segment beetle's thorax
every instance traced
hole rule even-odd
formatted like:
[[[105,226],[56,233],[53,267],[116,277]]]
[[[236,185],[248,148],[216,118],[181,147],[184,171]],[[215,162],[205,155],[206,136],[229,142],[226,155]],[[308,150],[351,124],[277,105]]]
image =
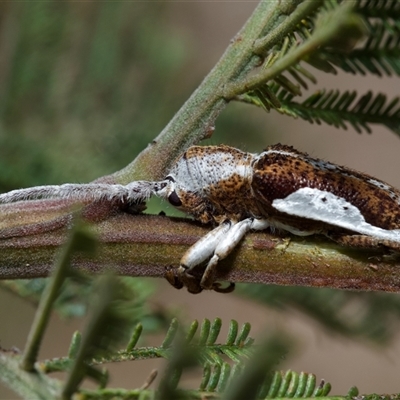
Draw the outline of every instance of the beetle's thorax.
[[[203,222],[220,222],[225,219],[238,220],[248,217],[255,208],[254,198],[252,194],[251,183],[253,173],[251,164],[253,159],[253,155],[230,147],[221,145],[222,146],[193,146],[184,153],[171,170],[167,178],[172,181],[170,192],[175,191],[181,202],[179,208]]]

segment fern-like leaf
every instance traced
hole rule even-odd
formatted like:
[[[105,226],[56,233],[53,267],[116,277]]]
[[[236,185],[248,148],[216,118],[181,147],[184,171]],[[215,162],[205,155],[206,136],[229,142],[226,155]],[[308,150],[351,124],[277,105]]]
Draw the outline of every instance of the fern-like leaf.
[[[387,103],[386,95],[382,94],[375,95],[370,91],[358,98],[355,91],[350,92],[346,91],[341,94],[337,91],[322,91],[316,93],[309,97],[301,103],[297,103],[292,101],[286,102],[282,101],[282,108],[283,108],[312,123],[319,123],[322,121],[333,126],[347,129],[346,123],[351,124],[357,132],[361,133],[364,130],[371,133],[370,124],[374,123],[384,125],[398,134],[400,134],[400,107],[398,106],[399,96]]]
[[[241,97],[242,101],[248,102],[263,108],[269,112],[272,103],[270,99],[273,95],[280,107],[273,107],[279,112],[297,118],[299,117],[309,122],[319,124],[323,122],[338,128],[347,129],[347,124],[351,124],[357,132],[361,133],[362,131],[371,132],[370,124],[379,124],[384,125],[398,134],[400,134],[400,108],[399,104],[400,98],[396,97],[388,103],[386,95],[382,94],[373,95],[371,91],[366,93],[357,99],[357,93],[354,91],[346,91],[342,93],[336,90],[324,91],[326,90],[319,91],[313,94],[300,103],[293,100],[294,96],[290,93],[280,89],[273,85],[268,85],[268,97],[260,98],[265,94],[259,91],[250,93]]]
[[[254,341],[249,335],[251,327],[249,323],[243,324],[240,330],[237,321],[233,320],[230,323],[228,334],[225,342],[220,343],[216,343],[221,329],[221,320],[218,318],[211,323],[208,319],[205,319],[201,325],[196,321],[191,324],[187,332],[184,336],[186,344],[196,352],[202,363],[219,364],[223,364],[224,360],[222,357],[225,356],[235,363],[241,362],[252,353],[252,345]],[[137,343],[142,335],[143,329],[141,324],[136,325],[126,349],[107,354],[97,355],[93,355],[88,364],[94,366],[106,363],[140,359],[169,358],[176,339],[179,335],[181,329],[177,319],[173,319],[161,345],[157,347],[136,347]],[[40,369],[46,372],[66,371],[70,367],[73,357],[71,356],[46,360],[39,363]],[[80,338],[80,334],[74,334],[71,344],[69,353],[75,356],[77,353],[77,341],[79,345]]]
[[[363,15],[364,17],[369,18],[379,19],[388,21],[393,20],[400,20],[400,3],[396,0],[359,0],[356,8],[357,12]]]
[[[309,398],[327,397],[331,389],[331,385],[322,381],[317,383],[315,375],[303,372],[299,373],[292,371],[277,371],[272,374],[272,378],[266,374],[265,379],[260,386],[256,395],[256,399],[267,399],[290,398],[296,399]],[[224,398],[223,394],[229,386],[233,384],[243,374],[245,367],[234,365],[232,368],[229,364],[225,363],[221,365],[206,365],[203,370],[203,378],[198,390],[189,390],[175,393],[182,396],[187,399],[200,399],[211,398],[215,399]],[[154,391],[146,390],[142,390],[103,389],[95,391],[83,390],[79,393],[82,400],[97,399],[112,399],[116,398],[125,399],[154,399],[156,394]],[[348,398],[356,396],[349,396],[359,392],[356,388],[352,388]]]
[[[335,72],[335,66],[340,68],[344,71],[356,74],[358,73],[364,75],[368,72],[378,76],[395,74],[400,76],[400,67],[399,60],[400,52],[399,48],[400,38],[400,3],[395,0],[359,0],[354,10],[364,18],[365,23],[368,28],[364,44],[348,52],[336,47],[328,47],[321,49],[317,52],[307,61],[314,66],[326,72]]]
[[[295,118],[299,117],[313,123],[324,123],[346,129],[349,124],[358,132],[366,131],[371,132],[370,124],[382,124],[400,135],[400,109],[398,105],[398,96],[388,103],[384,94],[373,95],[370,91],[359,97],[352,91],[345,92],[320,90],[303,101],[294,101],[295,97],[301,95],[302,88],[307,89],[309,80],[315,84],[315,78],[299,62],[305,62],[327,73],[336,73],[336,69],[340,68],[345,71],[364,75],[368,72],[379,76],[395,74],[400,76],[400,20],[398,3],[373,0],[353,2],[340,2],[327,0],[307,18],[298,23],[280,42],[268,49],[267,35],[254,44],[254,53],[265,55],[265,60],[258,73],[246,80],[242,86],[233,84],[226,92],[226,98],[254,104],[268,111],[272,109]],[[355,47],[363,32],[367,39],[361,47]],[[343,25],[335,25],[337,21],[343,21]],[[361,16],[365,19],[363,24]]]
[[[379,22],[370,25],[371,32],[365,44],[360,48],[355,48],[351,53],[341,52],[336,52],[329,49],[324,49],[319,52],[319,58],[342,69],[343,71],[351,73],[364,75],[368,72],[378,76],[388,75],[389,76],[393,74],[400,75],[400,50],[399,46],[400,42],[400,28],[396,25],[388,25],[388,23]]]
[[[257,399],[294,398],[309,398],[324,397],[328,395],[331,389],[331,384],[322,380],[318,383],[315,374],[303,372],[299,373],[289,370],[287,371],[274,371],[271,376],[266,372],[265,377],[261,383],[256,397]],[[209,364],[204,365],[202,380],[199,387],[199,391],[204,392],[224,392],[227,387],[233,384],[235,380],[240,379],[240,377],[246,367],[244,364],[237,364],[232,367],[226,363],[213,365]]]
[[[298,373],[290,370],[285,372],[281,371],[275,371],[271,382],[267,380],[262,384],[260,389],[259,398],[282,398],[280,397],[295,398],[322,397],[327,396],[331,389],[331,385],[323,380],[322,380],[317,384],[316,375],[304,372]]]
[[[250,324],[245,323],[239,333],[238,329],[238,325],[237,321],[231,320],[226,342],[224,343],[217,344],[216,341],[220,332],[221,326],[221,320],[217,317],[212,324],[206,318],[201,327],[199,337],[191,341],[193,346],[200,347],[199,352],[200,356],[204,362],[208,362],[212,364],[217,363],[221,364],[224,362],[220,355],[225,355],[234,362],[238,363],[242,361],[244,357],[247,358],[251,353],[251,346],[254,340],[248,337],[250,330]]]

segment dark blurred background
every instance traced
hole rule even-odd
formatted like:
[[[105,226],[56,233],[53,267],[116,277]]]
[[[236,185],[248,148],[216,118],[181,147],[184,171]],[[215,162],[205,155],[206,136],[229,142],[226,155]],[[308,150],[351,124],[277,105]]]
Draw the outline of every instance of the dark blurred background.
[[[124,167],[157,135],[214,65],[232,38],[257,5],[253,1],[231,2],[65,2],[0,2],[0,191],[35,185],[71,182],[86,182]],[[265,331],[279,327],[296,333],[300,343],[294,357],[289,357],[278,367],[315,373],[333,384],[333,393],[343,394],[354,384],[363,392],[398,392],[398,375],[400,348],[400,336],[386,349],[365,341],[357,342],[334,335],[294,308],[285,314],[234,295],[221,295],[210,293],[195,296],[173,289],[160,280],[143,283],[157,285],[157,293],[152,301],[156,307],[167,302],[185,320],[222,317],[227,329],[230,318],[253,323],[253,336],[260,338]],[[359,134],[352,130],[339,131],[325,125],[317,126],[244,105],[232,104],[223,113],[217,122],[215,135],[207,143],[225,143],[250,151],[259,151],[267,145],[280,141],[312,154],[372,174],[400,188],[399,138],[385,128],[375,127],[373,135]],[[16,345],[22,349],[35,309],[26,302],[7,292],[0,292],[0,346],[6,348]],[[381,91],[393,96],[398,94],[398,87],[388,78],[381,79],[370,76],[360,79],[344,74],[326,77],[313,70],[320,80],[319,87]],[[66,354],[72,332],[82,326],[81,320],[63,320],[54,315],[40,357],[53,357]],[[138,361],[114,366],[112,384],[130,388],[140,386],[158,362]],[[17,398],[0,385],[0,399]],[[158,212],[160,205],[153,205],[151,211]],[[169,214],[170,208],[164,204],[163,209]]]

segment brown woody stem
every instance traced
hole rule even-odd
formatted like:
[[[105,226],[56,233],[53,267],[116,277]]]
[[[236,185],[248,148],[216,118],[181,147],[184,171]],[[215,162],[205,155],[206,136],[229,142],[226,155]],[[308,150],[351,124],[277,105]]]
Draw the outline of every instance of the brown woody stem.
[[[326,239],[315,237],[302,238],[273,236],[264,232],[249,234],[235,252],[220,263],[217,276],[220,280],[269,284],[294,285],[360,290],[396,292],[400,291],[400,262],[377,253],[344,248]],[[191,245],[207,232],[211,228],[183,219],[145,215],[134,216],[126,214],[120,214],[92,226],[98,235],[102,244],[96,257],[91,259],[83,256],[75,256],[71,265],[89,273],[97,273],[112,268],[118,275],[133,276],[164,277],[166,268],[179,265],[180,258]],[[49,275],[59,246],[66,241],[66,230],[49,232],[0,240],[0,279],[45,277]]]

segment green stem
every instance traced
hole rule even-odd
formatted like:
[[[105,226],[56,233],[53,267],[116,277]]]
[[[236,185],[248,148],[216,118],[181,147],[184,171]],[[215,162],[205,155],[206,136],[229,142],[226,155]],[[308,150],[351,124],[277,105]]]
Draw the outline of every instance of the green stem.
[[[334,38],[350,26],[358,23],[352,19],[350,4],[346,3],[344,6],[330,13],[330,18],[325,16],[323,20],[330,22],[325,24],[320,23],[313,33],[311,37],[301,45],[289,52],[283,57],[277,61],[269,69],[263,69],[258,73],[240,81],[232,83],[226,86],[224,93],[225,99],[233,99],[237,96],[258,88],[269,81],[275,78],[307,57],[321,47],[329,43]],[[260,51],[267,42],[268,36],[263,40],[266,42],[256,43],[256,51]]]
[[[255,54],[263,55],[267,53],[267,51],[280,42],[286,35],[292,31],[294,26],[298,25],[305,17],[311,16],[313,12],[319,8],[323,2],[323,0],[315,0],[313,1],[306,1],[301,4],[297,7],[295,11],[285,18],[282,22],[275,30],[271,30],[263,37],[255,41],[253,48]]]
[[[61,248],[61,252],[57,259],[54,270],[54,273],[45,288],[43,293],[30,330],[24,352],[21,359],[21,368],[30,372],[34,371],[34,365],[36,361],[40,345],[47,325],[49,320],[52,306],[67,275],[71,257],[73,251],[81,245],[82,236],[75,229],[68,239],[66,245]],[[48,273],[50,273],[52,268],[49,269]]]
[[[347,248],[321,237],[308,237],[306,241],[301,237],[273,236],[263,232],[249,234],[233,254],[219,264],[217,279],[226,281],[301,286],[327,287],[340,289],[396,292],[400,292],[400,270],[398,261],[380,257],[380,253]],[[120,214],[92,226],[101,240],[97,257],[94,261],[76,254],[72,260],[73,266],[89,273],[99,273],[112,266],[114,271],[119,275],[132,276],[165,277],[166,267],[179,265],[180,259],[187,249],[211,229],[183,219],[141,215],[137,216]],[[24,237],[0,240],[0,279],[29,278],[48,276],[52,269],[52,261],[58,248],[65,240],[65,232],[56,231]]]

